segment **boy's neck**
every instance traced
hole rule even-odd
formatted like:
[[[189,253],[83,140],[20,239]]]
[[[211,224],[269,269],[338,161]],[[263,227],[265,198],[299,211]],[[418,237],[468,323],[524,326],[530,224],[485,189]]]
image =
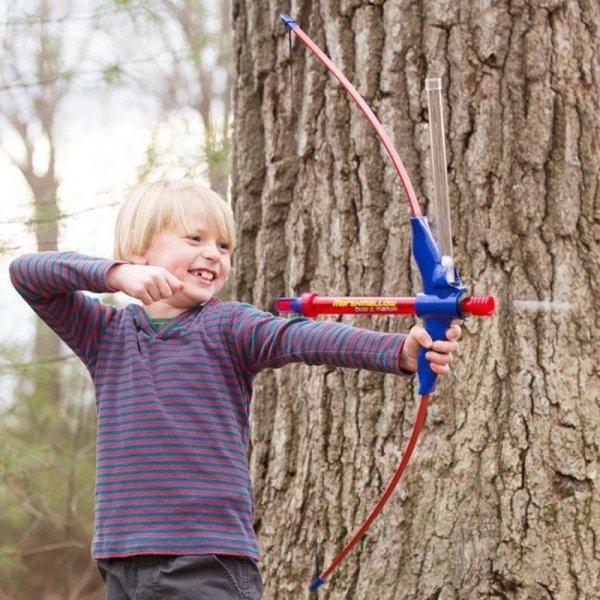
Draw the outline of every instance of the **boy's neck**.
[[[152,319],[173,319],[191,309],[187,308],[179,308],[157,302],[151,305],[145,306],[143,308],[147,315]]]

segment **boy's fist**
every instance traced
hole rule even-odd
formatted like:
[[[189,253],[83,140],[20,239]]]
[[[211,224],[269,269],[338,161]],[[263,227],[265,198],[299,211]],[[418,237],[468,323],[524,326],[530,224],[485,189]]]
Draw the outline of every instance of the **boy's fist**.
[[[461,329],[458,325],[454,324],[447,330],[446,336],[448,340],[440,340],[433,342],[431,338],[423,326],[419,325],[415,325],[409,332],[402,349],[400,359],[400,367],[407,371],[416,372],[417,368],[417,359],[421,348],[429,349],[425,356],[430,363],[431,370],[438,375],[444,375],[449,373],[454,351],[458,351],[458,340],[461,336]]]
[[[184,283],[164,268],[159,266],[119,263],[110,268],[106,277],[106,285],[115,291],[121,291],[141,301],[147,306],[159,300],[168,298],[183,289]]]

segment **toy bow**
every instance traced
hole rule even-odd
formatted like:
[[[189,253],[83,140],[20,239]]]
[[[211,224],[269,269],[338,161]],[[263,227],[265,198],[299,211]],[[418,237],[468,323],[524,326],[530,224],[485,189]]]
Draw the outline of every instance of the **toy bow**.
[[[468,296],[455,268],[451,256],[451,236],[449,226],[449,212],[445,213],[447,226],[439,226],[439,234],[445,246],[443,255],[431,233],[426,218],[422,216],[415,192],[400,157],[376,116],[351,83],[289,15],[281,15],[281,20],[325,66],[350,95],[373,127],[391,159],[406,195],[410,207],[412,235],[412,250],[422,278],[423,292],[412,298],[362,297],[322,297],[315,293],[308,293],[292,298],[281,298],[276,301],[276,309],[282,313],[295,313],[313,317],[324,314],[415,314],[423,319],[425,328],[434,341],[446,339],[446,332],[454,319],[463,319],[466,315],[489,316],[496,310],[493,296]],[[398,468],[375,507],[364,522],[331,563],[308,587],[314,592],[329,576],[365,533],[387,502],[407,466],[425,420],[429,398],[434,391],[437,376],[431,369],[425,357],[426,350],[422,349],[419,354],[417,371],[421,398],[412,432]],[[446,194],[446,211],[447,207],[447,191],[445,187],[445,154],[443,150],[443,124],[440,99],[437,121],[441,126],[436,140],[432,131],[432,143],[434,170],[437,162],[436,201]],[[442,89],[440,80],[427,80],[437,83],[431,89]],[[430,122],[433,114],[430,106]],[[444,205],[439,200],[438,208]],[[443,221],[438,212],[438,220]]]

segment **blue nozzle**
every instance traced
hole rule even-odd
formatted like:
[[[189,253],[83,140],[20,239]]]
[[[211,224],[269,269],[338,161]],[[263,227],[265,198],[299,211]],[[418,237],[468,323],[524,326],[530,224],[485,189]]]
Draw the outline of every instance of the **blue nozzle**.
[[[290,16],[286,14],[280,14],[280,19],[287,28],[291,30],[292,29],[298,26],[297,22]]]
[[[309,590],[314,593],[320,586],[326,582],[326,579],[321,577],[320,575],[313,580],[309,586]]]

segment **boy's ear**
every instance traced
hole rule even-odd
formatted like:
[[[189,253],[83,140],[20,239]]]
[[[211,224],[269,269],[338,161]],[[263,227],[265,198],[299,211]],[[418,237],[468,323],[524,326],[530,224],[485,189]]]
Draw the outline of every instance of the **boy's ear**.
[[[142,255],[133,254],[128,257],[128,262],[132,264],[141,265],[147,265],[148,261],[146,257]]]

